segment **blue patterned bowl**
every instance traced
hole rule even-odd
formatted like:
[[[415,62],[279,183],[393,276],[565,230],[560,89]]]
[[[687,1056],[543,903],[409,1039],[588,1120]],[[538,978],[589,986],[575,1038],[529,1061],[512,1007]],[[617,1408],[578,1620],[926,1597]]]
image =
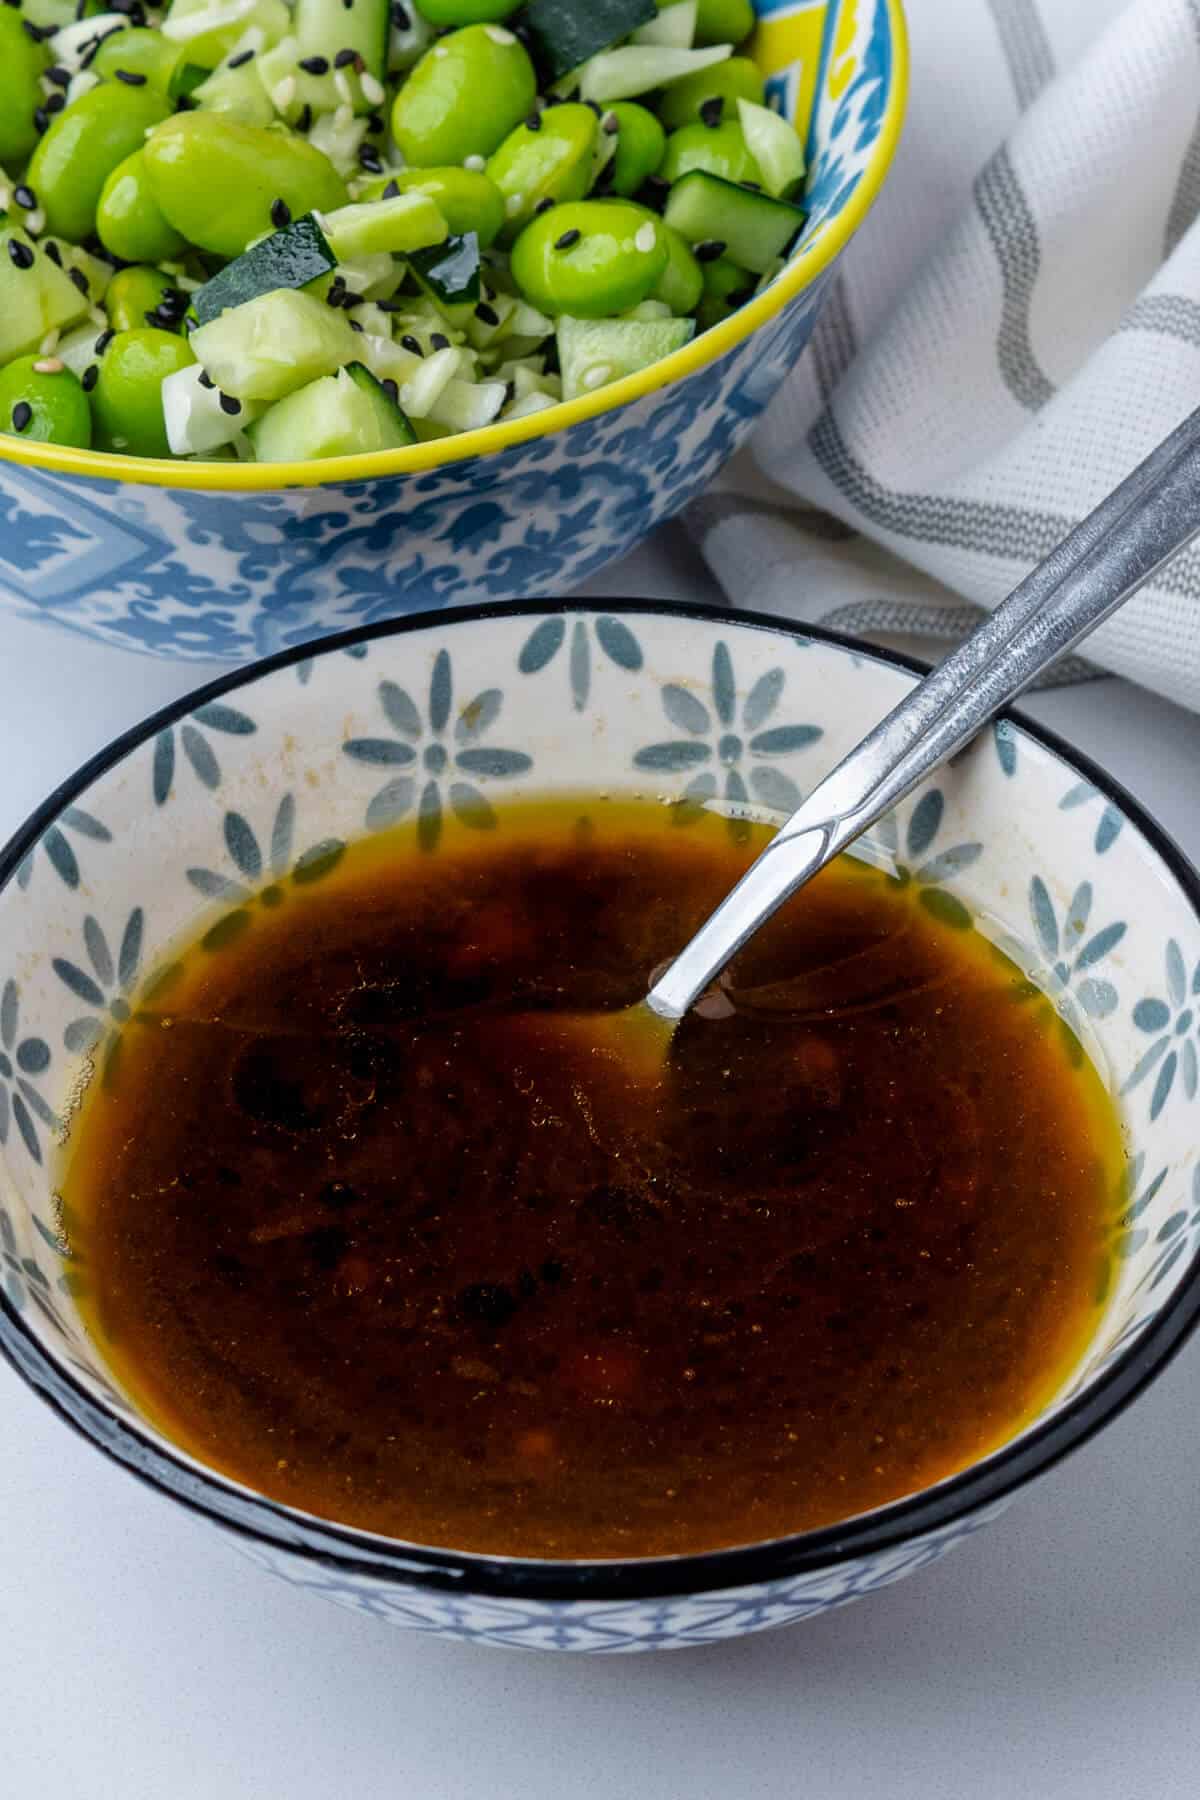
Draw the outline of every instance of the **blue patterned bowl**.
[[[1131,1151],[1127,1181],[1111,1197],[1107,1307],[1083,1364],[1038,1418],[1006,1447],[932,1489],[829,1530],[699,1557],[591,1564],[508,1561],[402,1545],[288,1510],[214,1473],[163,1441],[114,1387],[74,1309],[84,1270],[63,1250],[54,1207],[55,1142],[87,1065],[136,1008],[150,972],[177,936],[194,931],[217,895],[254,913],[256,890],[316,880],[345,838],[406,819],[422,854],[436,857],[447,811],[480,832],[504,828],[496,804],[511,794],[596,789],[752,805],[768,818],[782,816],[914,680],[902,663],[822,634],[796,635],[772,621],[619,603],[597,613],[550,604],[429,614],[278,656],[170,708],[104,752],[52,797],[0,857],[0,1348],[37,1391],[106,1453],[222,1530],[255,1561],[293,1582],[390,1621],[483,1643],[608,1651],[695,1644],[805,1618],[885,1585],[935,1559],[998,1513],[1019,1489],[1114,1416],[1164,1364],[1200,1314],[1200,878],[1129,798],[1042,732],[1007,721],[910,799],[877,833],[877,852],[901,867],[939,918],[967,922],[978,908],[1011,932],[1034,978],[1091,1038],[1123,1108]]]
[[[752,46],[773,96],[793,120],[809,120],[809,223],[787,268],[767,291],[725,322],[648,370],[530,418],[395,452],[285,465],[168,462],[38,445],[0,434],[0,599],[17,610],[126,647],[174,657],[246,660],[334,631],[442,604],[562,593],[623,554],[700,491],[744,439],[808,341],[836,262],[883,183],[900,132],[906,89],[906,50],[900,0],[754,0],[760,21]]]

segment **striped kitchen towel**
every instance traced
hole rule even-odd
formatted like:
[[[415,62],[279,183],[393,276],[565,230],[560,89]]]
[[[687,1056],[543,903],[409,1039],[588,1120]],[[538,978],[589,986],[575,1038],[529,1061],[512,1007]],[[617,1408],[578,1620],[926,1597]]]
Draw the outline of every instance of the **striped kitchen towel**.
[[[1200,0],[907,0],[914,63],[909,118],[895,167],[875,210],[845,256],[809,348],[746,451],[686,518],[724,590],[740,604],[933,649],[967,630],[1200,400]],[[1200,711],[1200,548],[1192,548],[1088,642],[1088,659]]]

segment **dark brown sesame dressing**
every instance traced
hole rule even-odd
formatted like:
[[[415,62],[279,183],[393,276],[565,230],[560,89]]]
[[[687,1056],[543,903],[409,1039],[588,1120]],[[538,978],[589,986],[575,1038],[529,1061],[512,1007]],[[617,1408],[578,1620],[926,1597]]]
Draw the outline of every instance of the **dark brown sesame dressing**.
[[[538,216],[551,208],[555,203],[553,196],[546,195],[539,200],[534,208],[534,216]]]
[[[388,180],[383,189],[382,196],[385,199],[392,199],[400,196],[401,190],[398,182],[393,178]]]
[[[702,103],[698,110],[700,119],[706,127],[713,129],[721,125],[724,105],[723,97],[713,96]]]
[[[236,69],[246,65],[253,57],[255,53],[253,49],[247,49],[229,57],[226,65],[228,69]]]
[[[526,129],[531,132],[536,132],[541,130],[542,126],[542,121],[540,113],[535,109],[528,114],[524,121]]]
[[[474,306],[474,315],[483,323],[490,326],[499,326],[499,316],[495,309],[486,301],[481,301]]]
[[[291,210],[286,201],[281,197],[277,197],[271,202],[270,215],[273,225],[278,229],[282,229],[290,225],[292,218]]]
[[[13,190],[13,198],[16,204],[23,209],[29,211],[34,210],[37,205],[37,199],[33,189],[25,184],[19,184]]]
[[[28,270],[34,265],[35,253],[32,248],[17,238],[13,237],[8,240],[8,250],[10,259],[16,268],[20,270]]]
[[[85,369],[81,377],[81,385],[85,392],[91,392],[96,385],[99,375],[99,366],[92,362]]]
[[[559,236],[554,243],[554,249],[559,250],[566,250],[572,247],[581,237],[581,231],[577,228],[570,228]]]
[[[199,386],[207,390],[214,390],[215,384],[210,376],[202,369],[198,377]]]
[[[313,76],[322,76],[328,73],[330,65],[327,58],[319,54],[315,54],[298,59],[298,67]]]
[[[423,350],[417,338],[411,334],[404,334],[399,341],[402,348],[419,357],[423,357]]]
[[[242,404],[240,400],[229,394],[222,392],[219,395],[219,404],[222,411],[229,416],[237,416],[242,411]]]
[[[334,58],[334,67],[340,70],[354,65],[357,72],[361,72],[364,66],[361,56],[354,48],[346,47],[338,51]]]
[[[725,253],[726,245],[723,240],[702,240],[693,246],[693,254],[700,263],[715,261]]]
[[[430,347],[435,350],[442,350],[450,347],[450,342],[447,336],[440,332],[433,332],[430,337]]]
[[[131,87],[139,87],[146,84],[147,78],[145,74],[141,72],[122,69],[117,69],[115,73],[116,79]]]
[[[11,416],[13,428],[18,432],[24,432],[33,421],[33,409],[27,401],[19,401],[13,405]]]

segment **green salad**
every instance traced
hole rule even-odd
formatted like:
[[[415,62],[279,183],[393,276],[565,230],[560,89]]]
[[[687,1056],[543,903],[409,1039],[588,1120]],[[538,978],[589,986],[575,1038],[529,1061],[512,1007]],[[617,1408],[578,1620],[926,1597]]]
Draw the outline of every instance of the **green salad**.
[[[755,20],[744,0],[394,0],[176,0],[162,13],[139,0],[3,0],[0,20],[0,431],[36,441],[153,457],[290,461],[385,450],[525,416],[588,393],[658,361],[739,307],[777,272],[803,222],[803,150],[795,129],[765,104],[761,74],[738,49]]]

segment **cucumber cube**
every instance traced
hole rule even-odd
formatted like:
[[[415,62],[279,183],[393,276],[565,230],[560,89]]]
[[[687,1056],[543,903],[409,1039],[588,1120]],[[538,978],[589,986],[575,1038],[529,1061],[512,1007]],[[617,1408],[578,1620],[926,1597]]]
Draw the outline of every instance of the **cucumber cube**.
[[[807,216],[802,208],[735,184],[705,171],[691,170],[672,185],[663,217],[690,244],[720,245],[714,255],[725,255],[741,267],[761,275],[771,270],[801,229]]]
[[[227,311],[194,332],[189,342],[198,360],[220,389],[239,398],[276,401],[357,358],[358,338],[344,313],[301,291],[280,289],[250,300]]]
[[[584,395],[651,365],[689,342],[696,328],[692,319],[594,320],[564,316],[559,318],[556,335],[565,401]]]
[[[416,441],[410,422],[379,382],[359,363],[313,381],[277,402],[251,427],[248,433],[258,461],[279,462],[359,454],[403,447]]]

